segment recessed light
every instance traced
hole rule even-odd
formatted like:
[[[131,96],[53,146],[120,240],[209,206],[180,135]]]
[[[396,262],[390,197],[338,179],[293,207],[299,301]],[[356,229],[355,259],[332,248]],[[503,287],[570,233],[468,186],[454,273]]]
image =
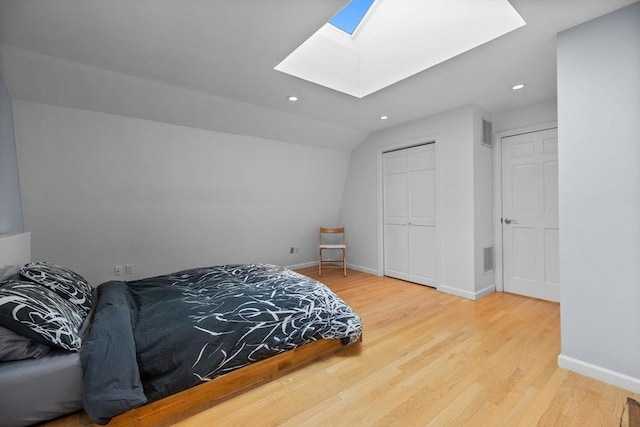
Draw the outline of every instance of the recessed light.
[[[298,101],[299,98],[296,96],[289,96],[287,99],[292,102],[294,102]]]
[[[389,119],[389,116],[387,115],[382,115],[378,118],[381,120],[385,120]]]
[[[512,85],[512,90],[519,90],[524,88],[525,86],[525,84],[517,84],[513,86]]]

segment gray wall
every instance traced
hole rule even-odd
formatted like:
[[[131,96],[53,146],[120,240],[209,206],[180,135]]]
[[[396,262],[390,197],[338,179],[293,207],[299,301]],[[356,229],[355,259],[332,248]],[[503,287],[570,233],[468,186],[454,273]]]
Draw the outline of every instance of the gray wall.
[[[23,225],[22,208],[16,151],[13,118],[12,103],[11,99],[1,75],[0,76],[0,234],[8,234],[19,233],[23,231]],[[0,259],[0,268],[2,263]]]
[[[21,179],[25,229],[32,233],[33,260],[48,260],[76,270],[95,285],[112,278],[114,265],[134,264],[135,274],[124,279],[146,277],[192,267],[230,263],[268,262],[292,267],[317,262],[317,226],[336,224],[349,158],[348,152],[193,128],[84,110],[14,100],[14,114]],[[300,248],[296,254],[288,253],[291,246]]]
[[[562,366],[611,382],[640,393],[640,2],[561,33],[558,37],[559,200],[560,212],[561,316],[562,352],[559,361]]]

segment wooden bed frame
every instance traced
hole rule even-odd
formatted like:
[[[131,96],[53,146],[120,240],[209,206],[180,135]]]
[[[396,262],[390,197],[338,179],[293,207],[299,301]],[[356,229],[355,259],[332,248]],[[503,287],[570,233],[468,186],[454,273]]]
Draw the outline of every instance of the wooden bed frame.
[[[360,341],[347,347],[339,339],[315,341],[292,350],[267,358],[181,392],[132,410],[113,418],[108,424],[109,427],[128,426],[166,426],[185,419],[202,411],[225,399],[233,396],[248,388],[258,386],[320,358],[348,348],[350,354],[359,352],[362,336]],[[3,262],[12,265],[22,265],[31,261],[31,237],[29,232],[13,235],[0,237],[0,254]],[[53,427],[75,427],[92,425],[85,411],[79,411],[38,425]]]
[[[265,359],[173,395],[132,410],[113,418],[106,426],[112,427],[123,426],[167,426],[187,418],[209,408],[218,402],[231,397],[246,389],[265,383],[324,356],[330,355],[347,348],[352,348],[359,352],[361,340],[347,347],[339,339],[315,341],[295,349]],[[92,425],[86,413],[81,411],[40,425],[51,427],[75,427]]]

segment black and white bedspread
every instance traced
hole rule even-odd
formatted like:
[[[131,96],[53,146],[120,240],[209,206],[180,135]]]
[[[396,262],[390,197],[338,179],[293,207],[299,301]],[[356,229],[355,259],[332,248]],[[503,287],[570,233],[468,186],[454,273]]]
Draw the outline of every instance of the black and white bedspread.
[[[254,362],[318,339],[342,339],[345,344],[356,342],[361,335],[361,320],[346,303],[320,282],[281,267],[265,264],[231,265],[187,270],[168,275],[131,282],[107,282],[98,287],[98,300],[91,329],[81,352],[84,388],[84,408],[93,422],[104,424],[118,414],[193,386]]]

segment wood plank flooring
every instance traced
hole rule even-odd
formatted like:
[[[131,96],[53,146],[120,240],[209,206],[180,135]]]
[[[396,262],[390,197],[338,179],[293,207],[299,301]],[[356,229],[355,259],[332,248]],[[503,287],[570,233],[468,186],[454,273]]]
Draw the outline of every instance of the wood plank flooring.
[[[201,426],[531,426],[617,426],[628,395],[640,400],[640,396],[557,367],[557,357],[560,351],[559,304],[503,293],[495,293],[475,302],[402,281],[350,271],[345,279],[339,271],[329,271],[320,278],[357,311],[364,323],[363,341],[360,346],[320,360],[261,386],[245,391],[177,424],[182,427]],[[306,275],[317,278],[317,268],[301,270]]]

